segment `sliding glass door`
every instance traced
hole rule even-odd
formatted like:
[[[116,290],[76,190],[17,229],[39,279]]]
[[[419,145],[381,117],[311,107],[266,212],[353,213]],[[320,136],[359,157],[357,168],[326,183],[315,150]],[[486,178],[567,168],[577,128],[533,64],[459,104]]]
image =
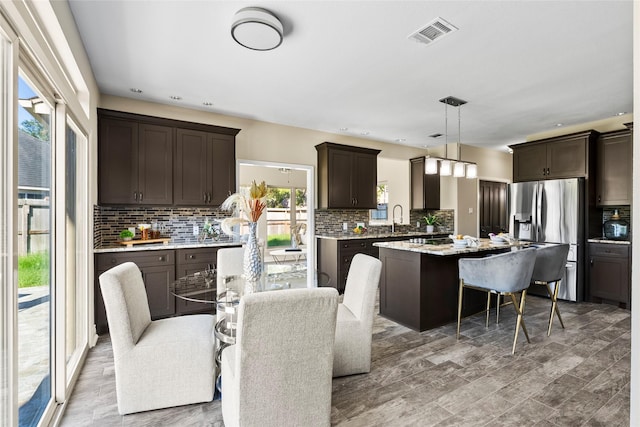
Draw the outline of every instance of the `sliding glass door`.
[[[45,97],[37,93],[37,89],[21,74],[18,86],[18,160],[18,187],[16,204],[18,208],[18,219],[15,232],[18,243],[18,261],[17,302],[18,324],[17,334],[18,350],[18,420],[20,426],[36,426],[52,398],[51,382],[52,326],[51,320],[53,263],[52,236],[53,232],[52,209],[52,150],[53,106],[48,103]]]

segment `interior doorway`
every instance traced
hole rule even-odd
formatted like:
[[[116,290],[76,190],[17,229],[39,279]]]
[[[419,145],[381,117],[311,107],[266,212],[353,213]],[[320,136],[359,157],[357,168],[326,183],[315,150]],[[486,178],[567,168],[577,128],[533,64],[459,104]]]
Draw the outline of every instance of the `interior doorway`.
[[[299,231],[300,240],[295,243],[304,249],[304,256],[292,257],[296,262],[306,261],[308,271],[314,271],[315,265],[315,223],[314,219],[315,203],[314,167],[310,165],[305,165],[238,159],[237,164],[237,178],[238,188],[250,185],[253,180],[259,183],[264,180],[270,190],[268,194],[273,200],[265,215],[260,219],[258,227],[258,238],[264,243],[264,262],[278,262],[283,259],[271,253],[295,245],[291,241],[291,228]]]
[[[507,184],[503,182],[485,181],[480,179],[479,184],[479,212],[480,238],[487,238],[489,233],[498,234],[502,232],[508,232],[507,213]]]

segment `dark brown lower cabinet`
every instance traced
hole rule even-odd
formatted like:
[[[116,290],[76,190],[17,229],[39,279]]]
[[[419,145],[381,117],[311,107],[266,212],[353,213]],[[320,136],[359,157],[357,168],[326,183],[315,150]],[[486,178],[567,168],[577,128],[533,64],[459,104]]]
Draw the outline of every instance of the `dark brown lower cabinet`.
[[[481,257],[508,251],[511,249],[501,249],[456,255],[441,256],[394,249],[380,248],[380,259],[382,263],[380,286],[380,315],[384,317],[416,331],[425,331],[457,320],[458,294],[459,287],[458,276],[458,260],[462,257]],[[483,311],[486,306],[486,292],[465,288],[463,300],[463,316],[467,316]]]
[[[616,304],[623,308],[630,309],[631,293],[630,266],[629,262],[630,258],[630,245],[602,243],[589,243],[589,289],[590,297],[593,302],[604,302]]]
[[[171,285],[176,279],[196,272],[205,270],[208,264],[217,265],[217,252],[220,247],[152,250],[129,252],[103,253],[95,254],[95,299],[94,303],[96,328],[98,335],[108,331],[107,319],[99,284],[99,275],[111,268],[128,261],[134,262],[141,270],[145,284],[152,319],[156,319],[178,315],[201,313],[208,313],[215,314],[214,304],[202,303],[188,301],[175,297],[171,292]]]
[[[216,265],[218,247],[212,248],[202,248],[176,249],[176,277],[178,278],[201,271],[205,270],[209,264]],[[176,298],[175,307],[176,314],[180,315],[184,314],[205,313],[215,314],[215,304],[204,303],[184,300],[180,298]]]
[[[99,275],[115,266],[128,261],[134,262],[141,270],[145,284],[152,319],[156,319],[171,316],[175,313],[175,298],[170,291],[170,286],[175,280],[175,255],[174,250],[154,250],[152,251],[105,253],[95,254],[95,286],[94,298],[96,330],[98,334],[107,333],[108,328],[105,309],[99,283]]]
[[[317,265],[318,271],[328,274],[330,278],[329,286],[336,288],[342,294],[345,288],[347,276],[352,259],[358,253],[363,253],[378,258],[379,248],[373,245],[376,242],[394,241],[403,240],[409,240],[409,235],[400,236],[372,238],[353,238],[337,239],[317,238]],[[410,237],[427,237],[431,238],[446,237],[446,234],[430,234],[421,235],[417,234]]]

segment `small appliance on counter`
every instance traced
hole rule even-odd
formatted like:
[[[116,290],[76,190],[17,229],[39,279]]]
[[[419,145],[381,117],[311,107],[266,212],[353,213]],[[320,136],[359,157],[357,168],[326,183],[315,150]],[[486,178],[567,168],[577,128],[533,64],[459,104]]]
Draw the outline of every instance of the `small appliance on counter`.
[[[606,221],[603,226],[604,233],[605,239],[618,240],[628,240],[628,231],[629,229],[628,222],[620,218],[618,209],[615,209],[612,215],[610,220]]]

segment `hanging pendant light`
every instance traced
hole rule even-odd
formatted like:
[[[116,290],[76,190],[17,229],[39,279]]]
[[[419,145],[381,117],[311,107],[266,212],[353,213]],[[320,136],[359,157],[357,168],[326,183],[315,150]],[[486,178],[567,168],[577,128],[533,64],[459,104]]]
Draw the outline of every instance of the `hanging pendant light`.
[[[425,174],[433,175],[438,173],[438,159],[436,158],[430,157],[426,157],[425,160]]]
[[[475,164],[468,164],[466,168],[466,178],[470,179],[477,178],[477,165]]]
[[[458,178],[460,177],[464,177],[465,175],[465,166],[463,162],[455,162],[453,170],[453,176]]]
[[[451,161],[447,159],[443,159],[442,161],[441,159],[440,171],[440,175],[443,176],[451,176],[452,174],[452,166]]]
[[[461,99],[450,96],[438,100],[445,104],[445,154],[444,158],[431,156],[425,156],[425,174],[438,174],[438,162],[440,162],[439,172],[440,176],[452,176],[457,178],[462,177],[473,178],[477,178],[477,165],[472,162],[461,161],[460,157],[461,123],[460,106],[468,102]],[[448,106],[458,107],[458,148],[457,159],[453,160],[448,158]]]

